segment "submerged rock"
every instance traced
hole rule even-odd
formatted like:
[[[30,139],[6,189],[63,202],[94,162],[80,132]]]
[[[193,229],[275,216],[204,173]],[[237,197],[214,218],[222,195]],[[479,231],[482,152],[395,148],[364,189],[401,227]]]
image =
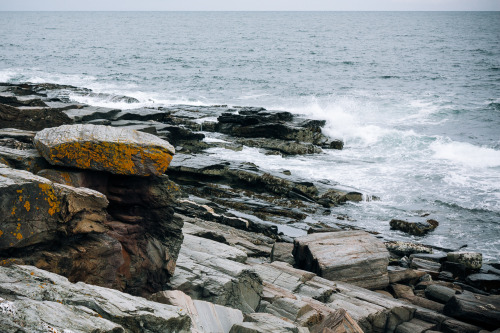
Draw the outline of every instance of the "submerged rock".
[[[394,230],[399,230],[411,234],[411,235],[422,236],[435,229],[439,224],[437,221],[430,219],[425,222],[410,222],[402,220],[394,219],[390,221],[390,227]]]
[[[115,174],[144,176],[164,174],[176,150],[169,143],[153,135],[132,130],[98,125],[64,125],[56,128],[48,128],[37,133],[34,140],[35,145],[40,152],[51,164],[55,165],[105,171]]]

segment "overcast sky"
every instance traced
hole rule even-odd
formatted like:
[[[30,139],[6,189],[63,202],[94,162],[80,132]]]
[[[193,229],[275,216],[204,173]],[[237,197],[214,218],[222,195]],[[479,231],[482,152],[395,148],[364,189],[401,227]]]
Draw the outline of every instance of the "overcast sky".
[[[299,10],[323,10],[338,11],[364,10],[368,11],[379,10],[410,10],[448,10],[452,11],[475,10],[496,11],[500,10],[500,0],[210,0],[86,0],[82,1],[62,0],[0,0],[0,11],[16,10],[29,11],[50,10],[79,11],[83,10],[96,11],[107,11],[111,10],[124,11],[175,11],[180,10],[195,11],[258,10]]]

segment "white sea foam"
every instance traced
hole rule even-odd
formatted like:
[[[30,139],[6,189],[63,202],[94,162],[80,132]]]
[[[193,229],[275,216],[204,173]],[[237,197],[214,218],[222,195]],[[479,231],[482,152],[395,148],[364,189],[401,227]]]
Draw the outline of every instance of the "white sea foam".
[[[456,163],[476,168],[495,167],[500,167],[500,151],[490,148],[473,145],[469,143],[452,141],[448,142],[437,141],[431,144],[431,148],[434,152],[434,158],[447,160]]]

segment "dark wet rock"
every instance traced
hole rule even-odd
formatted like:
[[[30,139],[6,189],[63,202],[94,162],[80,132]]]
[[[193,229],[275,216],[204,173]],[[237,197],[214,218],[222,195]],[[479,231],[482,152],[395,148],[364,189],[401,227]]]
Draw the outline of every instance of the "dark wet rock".
[[[416,269],[429,273],[432,276],[437,276],[439,273],[441,268],[441,264],[437,262],[430,260],[420,259],[418,258],[414,258],[411,262],[410,267]]]
[[[388,285],[389,281],[387,270],[388,260],[389,255],[383,243],[368,233],[361,231],[342,231],[338,232],[312,234],[295,239],[294,254],[298,267],[311,271],[327,279],[335,281],[345,281],[369,289],[380,289],[384,288]],[[333,257],[331,253],[337,254]]]
[[[0,128],[14,128],[22,130],[38,131],[48,127],[53,127],[72,123],[72,120],[59,109],[41,108],[18,108],[3,104],[0,104]]]
[[[82,283],[73,284],[63,277],[31,266],[21,266],[13,265],[9,267],[0,267],[0,311],[2,315],[0,322],[0,332],[11,332],[120,332],[191,332],[191,321],[185,310],[179,307],[157,303],[139,297],[135,297],[118,291]]]
[[[323,152],[321,148],[310,143],[303,143],[292,141],[288,141],[276,139],[270,139],[254,138],[252,139],[239,139],[235,141],[236,143],[250,147],[264,148],[269,150],[278,152],[284,155],[296,155],[315,154]]]
[[[500,296],[497,295],[493,296],[489,296],[479,295],[468,292],[465,292],[460,295],[454,295],[446,304],[444,308],[444,314],[484,328],[492,330],[498,328],[500,321]]]
[[[218,117],[218,124],[216,127],[216,131],[238,137],[255,138],[266,138],[284,140],[290,140],[311,143],[317,145],[321,145],[327,142],[328,139],[321,133],[321,127],[325,124],[321,122],[313,121],[304,124],[292,123],[293,115],[288,112],[266,112],[262,111],[256,112],[243,112],[240,110],[239,114],[229,113],[224,113]]]
[[[466,323],[463,322],[458,320],[450,319],[446,319],[441,325],[441,331],[448,333],[478,333],[482,330],[480,327]]]
[[[328,148],[332,149],[341,150],[342,150],[344,146],[344,142],[340,140],[333,140],[328,144]]]
[[[458,278],[463,279],[470,273],[470,269],[468,271],[462,263],[446,261],[442,263],[441,269],[442,273],[446,272],[450,274],[452,274],[451,275],[447,277],[443,276],[442,278],[447,280],[452,279]]]
[[[385,243],[385,245],[389,252],[393,253],[400,256],[410,256],[414,254],[422,254],[420,253],[430,254],[433,252],[431,248],[427,246],[415,243],[403,241],[390,241]],[[413,257],[418,257],[418,255],[417,255]]]
[[[59,127],[46,129],[38,132],[34,139],[35,145],[44,158],[54,165],[73,167],[103,171],[107,171],[116,174],[147,176],[152,175],[159,175],[164,174],[176,150],[167,142],[152,135],[131,130],[114,128],[108,126],[86,125],[64,125]]]
[[[437,328],[437,324],[430,323],[417,319],[411,319],[413,320],[403,323],[397,327],[396,333],[421,333],[428,332],[433,329]]]
[[[435,253],[429,252],[424,252],[422,253],[415,253],[410,255],[410,259],[412,260],[415,258],[433,261],[443,264],[446,262],[447,258],[446,254]]]
[[[438,285],[429,285],[425,290],[425,296],[430,299],[443,304],[447,303],[452,297],[456,295],[457,291],[453,289],[444,286]]]
[[[0,147],[0,158],[2,158],[4,164],[16,169],[30,171],[28,172],[36,173],[41,170],[49,166],[48,162],[41,156],[37,150],[33,149],[19,149],[4,147]]]
[[[466,281],[471,285],[477,288],[487,291],[491,291],[496,290],[498,293],[500,290],[500,276],[495,274],[478,273],[467,276]]]
[[[391,229],[395,230],[399,230],[408,233],[412,235],[421,236],[426,234],[430,231],[434,230],[439,224],[437,221],[429,219],[425,222],[411,222],[400,220],[394,219],[390,221],[390,225]]]

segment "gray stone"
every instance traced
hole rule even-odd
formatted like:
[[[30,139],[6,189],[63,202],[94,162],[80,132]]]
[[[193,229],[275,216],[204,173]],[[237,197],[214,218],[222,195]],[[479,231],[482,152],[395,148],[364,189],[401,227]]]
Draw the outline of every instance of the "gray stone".
[[[385,247],[384,243],[373,236],[363,231],[342,231],[340,232],[322,233],[312,234],[295,239],[294,254],[298,267],[317,273],[320,276],[330,280],[348,282],[369,289],[383,289],[388,285],[389,281],[387,270],[388,260],[389,255]]]
[[[294,324],[267,313],[253,313],[245,316],[245,322],[238,324],[233,325],[231,329],[230,333],[305,333],[310,331],[306,329],[299,328]]]
[[[276,242],[273,246],[271,253],[271,262],[278,261],[286,262],[287,263],[293,266],[295,264],[295,260],[293,254],[292,254],[294,246],[292,243],[278,242]]]
[[[432,329],[436,328],[436,324],[429,323],[418,319],[412,319],[412,320],[401,324],[398,326],[395,332],[398,333],[420,333],[427,332]]]
[[[180,290],[184,292],[194,299],[208,301],[217,304],[232,307],[243,311],[244,313],[253,312],[259,305],[262,293],[262,280],[250,267],[235,261],[196,251],[182,246],[177,262],[175,272],[168,285],[172,289]]]
[[[409,256],[413,254],[424,253],[428,254],[432,253],[432,248],[419,244],[410,242],[398,241],[391,241],[385,243],[386,248],[391,252],[401,256]]]
[[[64,277],[29,266],[20,266],[14,265],[10,267],[0,267],[0,312],[2,316],[0,323],[0,332],[61,332],[65,331],[80,332],[179,332],[188,333],[191,328],[191,320],[184,310],[178,307],[156,303],[139,297],[135,297],[118,291],[82,283],[72,284]]]
[[[439,302],[443,304],[447,303],[452,297],[456,295],[456,290],[439,285],[429,285],[425,290],[425,296],[430,299]]]

